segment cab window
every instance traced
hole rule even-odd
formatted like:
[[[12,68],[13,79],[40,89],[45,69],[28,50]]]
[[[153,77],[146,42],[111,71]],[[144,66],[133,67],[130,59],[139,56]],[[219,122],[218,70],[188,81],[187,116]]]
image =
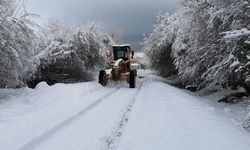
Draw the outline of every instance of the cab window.
[[[113,52],[114,60],[122,59],[126,61],[127,59],[128,61],[128,57],[127,48],[125,47],[113,47]]]

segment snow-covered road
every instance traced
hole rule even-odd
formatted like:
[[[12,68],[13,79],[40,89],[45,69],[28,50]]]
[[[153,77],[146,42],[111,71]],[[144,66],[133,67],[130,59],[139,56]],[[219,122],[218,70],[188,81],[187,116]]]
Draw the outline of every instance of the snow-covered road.
[[[170,86],[162,82],[156,77],[152,75],[147,75],[144,79],[139,79],[137,88],[133,89],[129,89],[126,84],[112,84],[106,87],[101,86],[95,82],[82,83],[76,84],[57,84],[53,86],[49,86],[44,83],[40,83],[36,89],[0,90],[0,150],[116,150],[164,150],[168,149],[175,150],[246,150],[250,150],[250,135],[240,127],[235,124],[217,110],[208,104],[181,90]]]

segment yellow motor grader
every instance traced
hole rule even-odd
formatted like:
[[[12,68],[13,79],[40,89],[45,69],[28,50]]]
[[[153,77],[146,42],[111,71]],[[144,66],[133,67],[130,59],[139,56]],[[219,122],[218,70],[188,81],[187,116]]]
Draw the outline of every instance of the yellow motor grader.
[[[129,82],[129,87],[131,88],[135,88],[136,84],[136,80],[137,72],[136,70],[131,68],[131,62],[133,58],[134,54],[134,53],[131,49],[130,45],[126,44],[127,45],[114,45],[110,51],[109,65],[112,67],[111,72],[112,73],[108,73],[104,70],[101,70],[99,73],[99,83],[105,87],[109,80],[116,81],[127,81],[128,84]]]

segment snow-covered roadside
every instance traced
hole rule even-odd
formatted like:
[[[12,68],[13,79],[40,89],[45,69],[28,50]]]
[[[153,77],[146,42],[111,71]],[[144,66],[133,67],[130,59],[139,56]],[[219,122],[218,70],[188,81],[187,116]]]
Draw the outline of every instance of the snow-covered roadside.
[[[249,150],[250,144],[250,135],[240,127],[231,122],[228,118],[221,113],[217,112],[214,107],[202,101],[195,96],[193,96],[179,89],[170,86],[164,83],[157,81],[150,81],[142,87],[142,91],[139,95],[125,131],[118,146],[118,150],[136,150],[140,149],[147,150],[164,150],[162,149],[181,150],[185,149],[192,150],[239,150],[237,149],[245,150]]]
[[[198,92],[192,92],[187,90],[181,89],[187,93],[196,97],[202,101],[205,102],[215,109],[219,113],[221,113],[228,117],[228,119],[232,121],[235,124],[244,128],[248,131],[250,132],[250,97],[246,97],[235,99],[238,102],[233,103],[217,102],[220,100],[231,94],[240,92],[244,92],[245,89],[232,90],[228,90],[226,89],[215,92],[210,93],[206,90],[202,90]],[[178,78],[174,76],[171,77],[166,79],[161,77],[153,76],[153,78],[157,81],[163,82],[169,84],[174,85],[178,82]]]
[[[218,99],[219,100],[230,94],[235,91],[228,90],[225,90],[217,92],[204,96],[198,96],[199,93],[190,93],[200,98],[203,101],[209,104],[215,108],[218,112],[218,113],[222,113],[226,116],[235,124],[246,129],[248,131],[250,131],[249,125],[250,127],[250,120],[249,122],[250,116],[250,97],[248,97],[244,98],[244,100],[234,104],[227,103],[221,102],[223,103],[218,103]]]

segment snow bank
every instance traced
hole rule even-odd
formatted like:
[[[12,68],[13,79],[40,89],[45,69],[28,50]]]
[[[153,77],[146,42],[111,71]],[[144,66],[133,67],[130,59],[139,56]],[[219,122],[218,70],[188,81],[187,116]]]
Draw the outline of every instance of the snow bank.
[[[39,83],[38,84],[35,88],[35,89],[39,91],[40,90],[48,88],[49,85],[45,82],[44,81]]]
[[[80,110],[89,103],[91,99],[82,99],[81,97],[93,91],[97,90],[102,87],[97,83],[90,83],[68,84],[57,84],[53,86],[49,86],[44,82],[37,85],[36,89],[30,89],[26,88],[11,90],[0,90],[0,146],[0,150],[5,150],[9,149],[14,150],[18,149],[24,144],[41,135],[49,129],[60,123],[67,118],[73,114]]]

